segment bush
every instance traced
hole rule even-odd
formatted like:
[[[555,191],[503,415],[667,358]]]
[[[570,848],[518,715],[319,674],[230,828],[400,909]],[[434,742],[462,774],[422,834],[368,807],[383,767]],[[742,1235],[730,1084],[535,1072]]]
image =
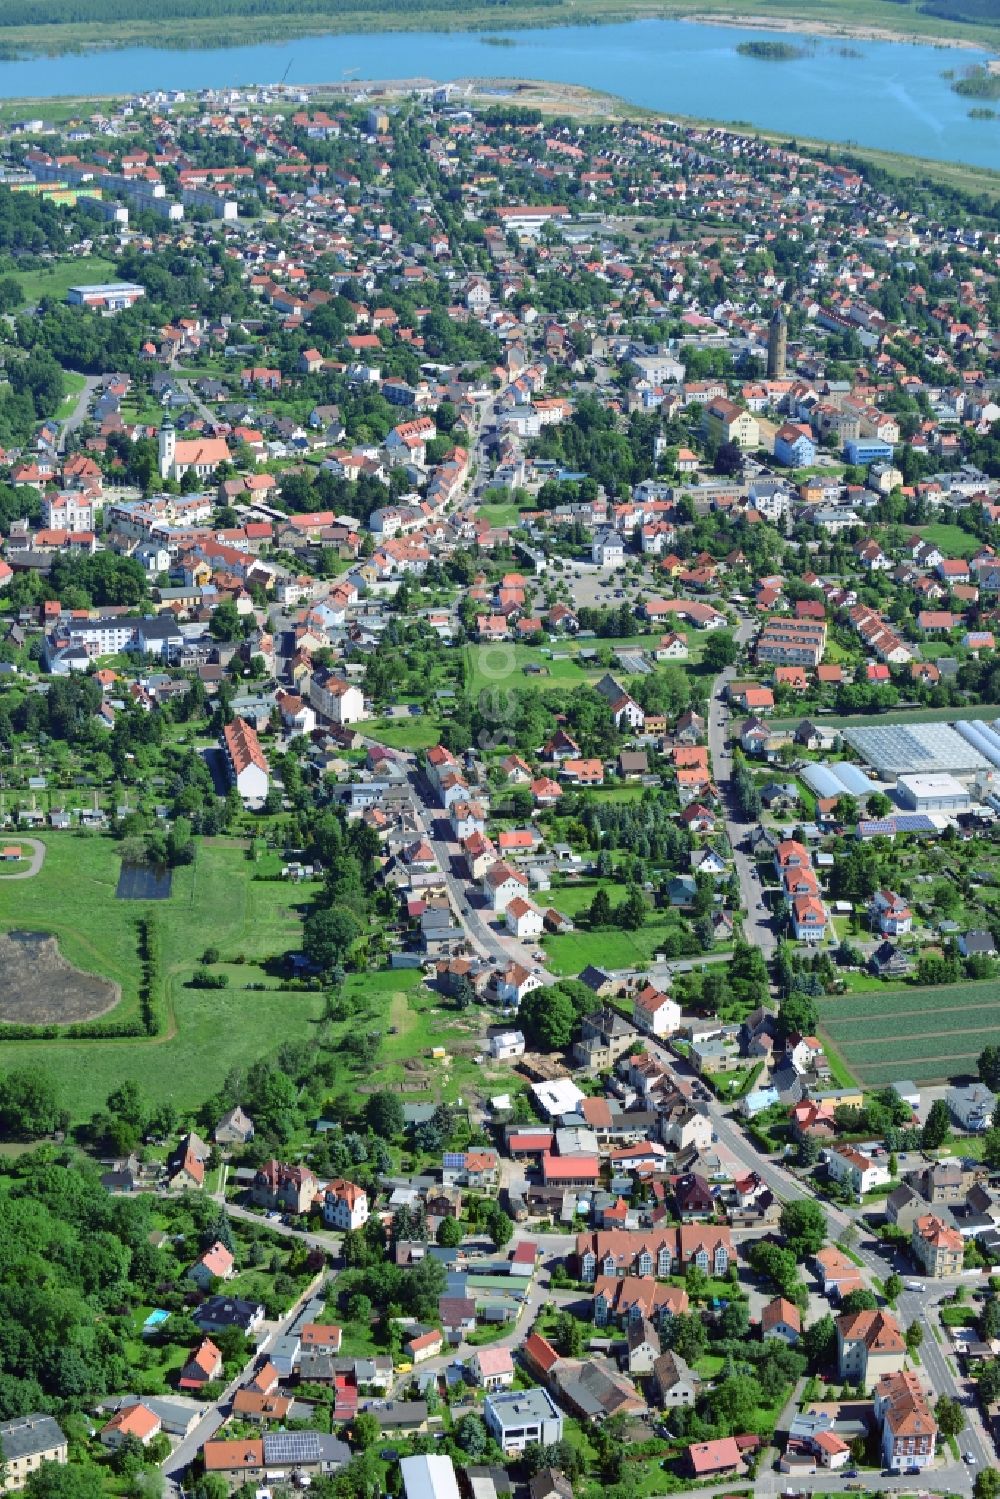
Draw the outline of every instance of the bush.
[[[210,990],[219,990],[227,988],[229,984],[229,976],[225,974],[214,974],[202,967],[198,967],[188,982],[188,987]]]

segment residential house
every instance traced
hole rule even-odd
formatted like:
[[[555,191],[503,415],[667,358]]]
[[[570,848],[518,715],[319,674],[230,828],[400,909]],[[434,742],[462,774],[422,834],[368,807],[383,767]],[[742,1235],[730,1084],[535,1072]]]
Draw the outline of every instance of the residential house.
[[[329,1182],[323,1195],[323,1218],[326,1225],[342,1231],[359,1229],[368,1221],[369,1205],[367,1194],[364,1189],[344,1179],[338,1178]]]
[[[836,1320],[838,1357],[837,1361],[838,1377],[842,1380],[871,1389],[884,1374],[896,1374],[903,1370],[906,1354],[906,1346],[896,1319],[888,1309],[842,1313]]]
[[[31,1413],[0,1422],[0,1452],[3,1458],[4,1492],[23,1489],[27,1479],[47,1461],[65,1465],[68,1460],[68,1444],[66,1436],[52,1416],[36,1413]]]
[[[937,1425],[917,1375],[909,1371],[888,1373],[880,1378],[874,1391],[874,1411],[876,1420],[881,1424],[881,1452],[884,1466],[894,1472],[925,1468],[933,1461],[936,1449]]]
[[[547,1447],[561,1440],[563,1433],[563,1415],[545,1389],[539,1387],[515,1392],[490,1392],[484,1401],[483,1416],[488,1432],[507,1455],[518,1454],[534,1442]]]
[[[960,1273],[964,1262],[964,1242],[961,1233],[937,1215],[928,1213],[916,1219],[911,1230],[910,1248],[915,1261],[929,1278],[936,1279]]]

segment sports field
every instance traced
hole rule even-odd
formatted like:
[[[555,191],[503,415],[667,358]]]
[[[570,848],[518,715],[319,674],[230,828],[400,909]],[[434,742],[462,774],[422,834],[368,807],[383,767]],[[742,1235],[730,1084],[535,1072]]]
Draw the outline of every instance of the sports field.
[[[875,1087],[903,1078],[926,1084],[977,1073],[977,1058],[986,1045],[995,1043],[1000,1025],[1000,982],[992,980],[931,988],[888,989],[828,998],[820,1002],[820,1025],[860,1084]]]

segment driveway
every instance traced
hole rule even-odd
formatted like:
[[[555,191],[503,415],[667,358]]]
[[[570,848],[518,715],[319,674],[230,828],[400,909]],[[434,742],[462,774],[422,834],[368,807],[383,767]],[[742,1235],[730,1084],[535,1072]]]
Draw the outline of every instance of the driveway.
[[[106,375],[95,376],[89,375],[84,377],[84,385],[70,414],[62,424],[58,441],[58,449],[60,453],[65,452],[67,440],[78,427],[82,425],[88,415],[91,401],[95,392],[104,382]]]
[[[37,875],[41,868],[45,857],[46,847],[42,841],[34,838],[20,838],[19,843],[22,849],[26,846],[32,851],[29,865],[26,869],[11,873],[3,873],[0,865],[0,879],[9,881],[29,879]]]

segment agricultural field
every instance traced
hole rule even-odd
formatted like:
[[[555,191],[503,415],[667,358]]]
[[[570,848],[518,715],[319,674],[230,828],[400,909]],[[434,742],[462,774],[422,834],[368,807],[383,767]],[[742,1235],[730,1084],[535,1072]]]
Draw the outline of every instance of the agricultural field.
[[[930,988],[884,989],[877,994],[856,994],[820,1001],[820,1026],[833,1042],[846,1065],[864,1086],[877,1087],[906,1076],[921,1084],[976,1074],[978,1054],[995,1040],[1000,1021],[1000,981],[991,980]]]

